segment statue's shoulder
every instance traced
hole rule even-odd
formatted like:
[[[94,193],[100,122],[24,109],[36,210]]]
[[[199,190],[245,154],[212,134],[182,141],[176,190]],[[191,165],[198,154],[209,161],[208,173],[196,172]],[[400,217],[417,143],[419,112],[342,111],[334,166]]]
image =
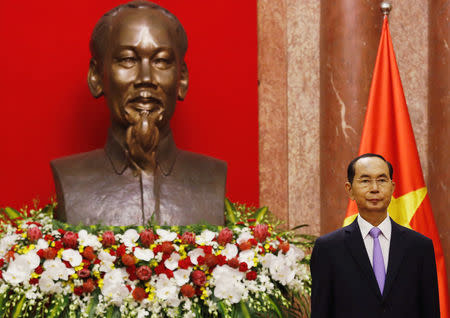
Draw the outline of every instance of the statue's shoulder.
[[[73,176],[74,175],[82,175],[86,174],[90,175],[95,174],[103,170],[108,164],[108,158],[105,153],[104,149],[97,149],[92,151],[86,152],[68,156],[55,159],[50,162],[50,165],[54,173],[56,172],[60,175],[68,174]]]
[[[226,178],[227,170],[227,164],[225,161],[215,158],[201,154],[187,151],[183,150],[179,150],[176,161],[175,169],[180,169],[184,171],[189,172],[192,174],[201,175],[207,177],[213,176]]]

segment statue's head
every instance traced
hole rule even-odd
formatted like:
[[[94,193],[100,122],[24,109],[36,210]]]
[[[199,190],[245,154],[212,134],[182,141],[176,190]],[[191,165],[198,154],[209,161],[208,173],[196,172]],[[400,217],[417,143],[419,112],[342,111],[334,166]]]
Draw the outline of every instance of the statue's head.
[[[183,27],[175,16],[165,9],[155,4],[145,1],[134,1],[115,8],[106,13],[97,23],[91,37],[90,48],[92,56],[88,76],[89,89],[95,98],[104,95],[111,114],[112,129],[124,133],[124,142],[131,152],[149,152],[157,146],[160,134],[164,135],[169,132],[169,122],[174,112],[177,100],[183,100],[187,92],[188,84],[188,73],[184,58],[187,48],[187,37]]]

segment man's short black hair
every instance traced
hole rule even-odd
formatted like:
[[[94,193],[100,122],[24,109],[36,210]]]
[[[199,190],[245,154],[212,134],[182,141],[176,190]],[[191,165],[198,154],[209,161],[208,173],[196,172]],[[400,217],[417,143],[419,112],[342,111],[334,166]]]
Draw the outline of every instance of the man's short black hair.
[[[352,184],[354,179],[355,173],[355,168],[354,166],[356,162],[360,159],[370,157],[376,157],[382,159],[388,166],[389,172],[389,176],[392,180],[393,174],[393,165],[382,156],[378,154],[369,153],[365,153],[365,154],[359,156],[353,159],[349,164],[347,170],[347,175],[348,181],[351,185]]]

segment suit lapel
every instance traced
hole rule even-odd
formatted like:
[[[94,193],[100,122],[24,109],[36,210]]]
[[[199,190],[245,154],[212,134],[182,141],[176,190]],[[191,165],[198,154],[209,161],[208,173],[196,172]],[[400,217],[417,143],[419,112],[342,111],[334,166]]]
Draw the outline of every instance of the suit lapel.
[[[345,240],[346,244],[349,249],[351,254],[355,261],[357,263],[367,279],[370,287],[374,292],[379,299],[381,299],[381,294],[373,271],[361,233],[361,232],[357,223],[357,220],[356,220],[345,229]]]
[[[397,275],[407,247],[406,240],[405,242],[403,235],[405,230],[401,227],[391,219],[392,229],[391,239],[390,243],[388,265],[383,295],[383,299],[385,299],[389,293],[393,285],[395,278]]]

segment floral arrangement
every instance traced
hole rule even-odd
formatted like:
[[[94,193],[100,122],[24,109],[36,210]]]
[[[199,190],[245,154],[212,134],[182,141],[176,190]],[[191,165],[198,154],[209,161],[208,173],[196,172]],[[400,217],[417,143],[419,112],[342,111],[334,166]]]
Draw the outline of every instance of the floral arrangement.
[[[312,246],[312,238],[289,231],[277,233],[276,229],[280,222],[274,220],[266,208],[255,210],[242,205],[236,206],[226,200],[227,226],[196,225],[188,226],[159,226],[155,225],[122,227],[68,225],[53,219],[54,204],[41,209],[26,210],[19,212],[9,208],[3,209],[0,218],[0,317],[191,317],[269,317],[300,316],[307,312],[311,281],[308,264],[304,249]]]

